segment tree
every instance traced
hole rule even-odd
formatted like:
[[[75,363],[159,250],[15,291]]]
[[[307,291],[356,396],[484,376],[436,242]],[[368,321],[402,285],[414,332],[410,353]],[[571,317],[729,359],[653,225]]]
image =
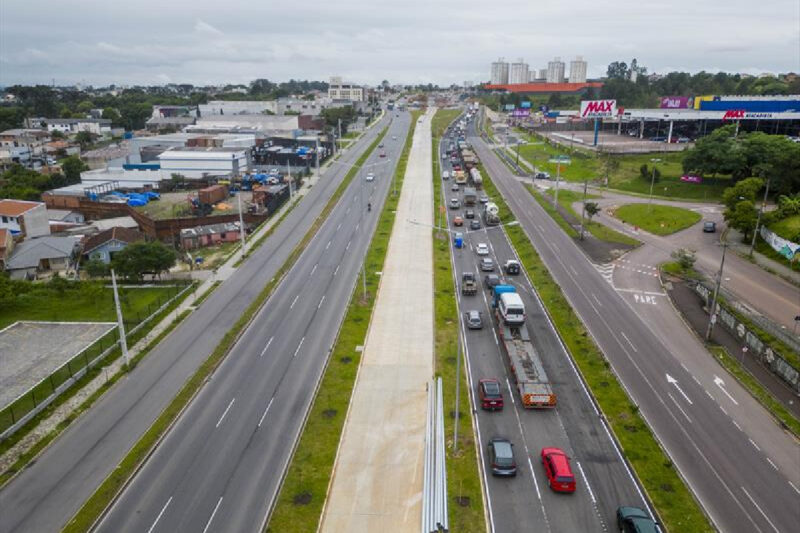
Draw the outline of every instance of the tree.
[[[175,251],[158,241],[152,242],[138,242],[130,244],[115,254],[112,260],[112,267],[123,276],[128,279],[137,280],[142,280],[144,273],[150,273],[160,276],[162,272],[169,270],[175,263],[177,256]]]
[[[684,171],[702,175],[731,174],[736,180],[747,176],[747,159],[745,153],[736,142],[735,135],[735,125],[729,125],[716,130],[709,135],[697,140],[694,147],[686,151],[682,163]]]
[[[610,79],[616,78],[617,79],[624,79],[628,78],[628,72],[629,72],[627,64],[624,62],[620,62],[616,61],[608,65],[607,71],[607,77]]]
[[[728,210],[733,210],[740,201],[748,201],[754,204],[756,201],[756,195],[765,184],[765,180],[754,177],[739,181],[734,186],[726,188],[723,192],[722,202]]]
[[[115,109],[111,107],[105,107],[102,113],[102,119],[109,119],[112,121],[112,125],[117,126],[121,124],[122,118],[119,112]]]
[[[90,168],[77,156],[73,155],[61,160],[60,164],[63,170],[66,179],[67,185],[80,182],[80,173]]]
[[[681,269],[685,271],[691,269],[694,265],[696,261],[696,257],[694,252],[684,248],[680,248],[670,253],[670,256],[678,263]]]
[[[101,260],[97,259],[91,259],[85,263],[84,268],[89,276],[92,278],[98,278],[107,276],[109,273],[109,266]]]
[[[589,201],[591,202],[585,202],[584,206],[586,214],[590,222],[591,222],[593,216],[599,213],[601,209],[598,203]]]
[[[754,202],[750,200],[741,200],[731,209],[726,210],[723,215],[729,226],[735,228],[743,233],[743,241],[748,243],[751,232],[755,229],[758,213]]]
[[[95,141],[96,135],[88,131],[83,131],[77,132],[75,139],[80,145],[82,149],[86,149]]]

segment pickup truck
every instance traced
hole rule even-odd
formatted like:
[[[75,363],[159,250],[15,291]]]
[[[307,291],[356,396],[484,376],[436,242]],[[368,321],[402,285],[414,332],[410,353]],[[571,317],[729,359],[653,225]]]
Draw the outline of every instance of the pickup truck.
[[[464,272],[462,275],[461,291],[463,295],[475,295],[477,291],[477,284],[476,275],[472,272]]]

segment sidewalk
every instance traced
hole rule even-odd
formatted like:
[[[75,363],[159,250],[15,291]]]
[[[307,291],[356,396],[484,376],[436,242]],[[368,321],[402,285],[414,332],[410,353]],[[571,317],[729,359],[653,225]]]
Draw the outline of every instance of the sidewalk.
[[[433,225],[432,186],[431,108],[416,129],[377,297],[347,418],[340,443],[327,500],[320,526],[321,531],[419,532],[422,508],[423,459],[427,405],[426,386],[433,373],[433,243],[429,225]],[[418,220],[421,224],[409,224],[408,219]]]

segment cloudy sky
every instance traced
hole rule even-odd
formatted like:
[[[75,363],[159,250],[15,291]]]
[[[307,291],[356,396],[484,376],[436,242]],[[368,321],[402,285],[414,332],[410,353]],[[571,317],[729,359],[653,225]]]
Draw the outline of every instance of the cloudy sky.
[[[667,3],[642,0],[478,0],[394,0],[349,0],[282,2],[271,0],[126,0],[0,0],[0,86],[21,83],[91,84],[244,83],[258,77],[272,80],[323,79],[335,74],[359,83],[455,83],[488,80],[490,62],[501,56],[510,61],[521,57],[533,67],[541,68],[555,55],[567,61],[580,54],[589,62],[589,77],[603,75],[609,62],[635,58],[651,72],[685,71],[774,72],[800,71],[800,2],[796,0],[673,0]]]

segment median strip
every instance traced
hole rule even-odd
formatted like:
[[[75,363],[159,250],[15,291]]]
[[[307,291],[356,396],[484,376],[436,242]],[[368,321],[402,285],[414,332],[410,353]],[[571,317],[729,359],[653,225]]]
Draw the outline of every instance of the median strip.
[[[366,150],[347,174],[303,238],[295,247],[273,278],[262,290],[233,326],[225,335],[209,356],[188,380],[166,408],[161,413],[152,425],[132,447],[118,465],[89,498],[65,527],[64,532],[80,532],[90,530],[143,464],[184,409],[213,372],[290,269],[332,211],[347,186],[358,173],[359,166],[363,164],[388,131],[387,126]]]

